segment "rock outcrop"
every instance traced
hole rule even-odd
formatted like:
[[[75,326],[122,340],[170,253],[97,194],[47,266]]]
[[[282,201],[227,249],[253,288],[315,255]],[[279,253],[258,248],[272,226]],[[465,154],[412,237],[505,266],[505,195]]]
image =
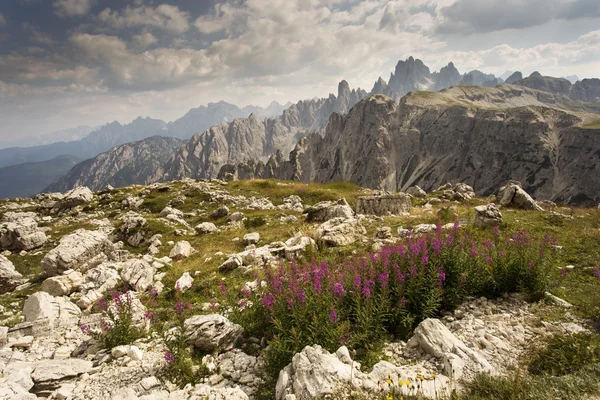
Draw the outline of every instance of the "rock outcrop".
[[[474,218],[473,225],[479,228],[494,227],[502,225],[503,222],[501,213],[497,206],[493,204],[484,205],[478,206],[474,208]]]
[[[497,197],[499,204],[505,207],[510,207],[533,210],[542,211],[542,208],[537,203],[522,187],[521,183],[517,181],[509,181],[507,184],[500,188]]]
[[[385,215],[404,215],[409,214],[412,207],[411,197],[406,194],[402,193],[396,194],[383,194],[358,197],[356,201],[356,213],[358,214],[384,216]]]
[[[39,229],[36,219],[36,214],[31,212],[8,212],[2,218],[0,222],[0,250],[8,250],[19,251],[23,250],[27,251],[41,247],[47,240],[45,233]]]
[[[83,229],[79,229],[72,234],[64,236],[60,241],[58,246],[46,254],[42,261],[42,270],[45,275],[49,277],[58,275],[68,270],[76,270],[81,272],[85,272],[90,269],[109,259],[112,255],[114,251],[114,247],[106,234],[100,231],[90,231]]]
[[[336,202],[330,201],[325,201],[317,203],[312,206],[308,207],[302,212],[307,214],[306,222],[323,222],[335,218],[341,218],[345,219],[352,218],[354,212],[345,199],[340,199]]]
[[[216,314],[210,315],[200,315],[189,318],[185,322],[185,332],[188,342],[195,347],[201,350],[208,352],[217,351],[222,352],[233,349],[240,339],[244,329],[238,325],[233,323],[223,316]]]
[[[4,256],[0,254],[0,295],[11,291],[15,289],[21,282],[23,277],[15,268],[12,262]]]

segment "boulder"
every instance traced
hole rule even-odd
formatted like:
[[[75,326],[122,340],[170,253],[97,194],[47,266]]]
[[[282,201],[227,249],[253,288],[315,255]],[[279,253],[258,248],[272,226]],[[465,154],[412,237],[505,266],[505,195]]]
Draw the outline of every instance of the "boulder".
[[[242,221],[244,218],[244,213],[240,212],[235,212],[230,215],[229,216],[228,220],[231,222],[235,222]]]
[[[205,222],[196,226],[195,229],[198,234],[208,234],[216,232],[219,230],[215,224],[210,222]]]
[[[93,194],[90,189],[84,186],[79,186],[65,193],[63,199],[59,201],[53,206],[52,211],[55,212],[59,212],[66,211],[75,207],[79,205],[85,204],[93,200]]]
[[[455,200],[468,200],[472,199],[476,196],[474,191],[472,187],[464,183],[457,183],[454,187],[454,193],[452,197]]]
[[[39,230],[38,225],[35,219],[36,214],[31,212],[9,212],[4,215],[0,224],[0,250],[24,251],[29,251],[41,247],[47,241],[47,237],[43,231]]]
[[[54,381],[58,381],[63,379],[75,377],[91,371],[93,367],[93,363],[91,361],[79,359],[68,359],[64,360],[45,360],[35,363],[34,370],[31,376],[33,380],[36,384]]]
[[[375,236],[378,239],[384,240],[393,238],[392,232],[390,227],[379,227],[376,229]]]
[[[243,265],[242,258],[242,257],[237,255],[233,255],[221,264],[218,268],[220,272],[227,272],[232,271],[242,266]]]
[[[327,201],[320,202],[312,206],[305,209],[304,212],[307,215],[306,222],[324,222],[334,218],[341,218],[345,219],[352,218],[354,214],[352,209],[344,198],[337,200],[337,202]]]
[[[146,219],[138,213],[131,211],[129,211],[120,218],[122,223],[118,230],[117,237],[121,240],[127,241],[127,243],[134,247],[140,247],[146,244],[148,240],[146,239],[153,234],[142,229],[147,225]]]
[[[41,290],[53,296],[66,296],[78,290],[82,286],[84,279],[81,273],[77,271],[71,271],[59,276],[51,277],[47,279],[42,283]]]
[[[72,303],[64,297],[54,297],[45,292],[36,292],[28,297],[24,303],[23,310],[23,314],[26,322],[32,322],[43,318],[47,318],[51,326],[60,326],[69,324],[81,314],[81,310],[76,305]]]
[[[217,219],[225,217],[229,214],[229,211],[228,207],[223,205],[223,206],[218,207],[211,215],[212,218]]]
[[[138,260],[131,260],[124,263],[121,270],[120,275],[122,279],[126,283],[137,292],[143,292],[150,288],[154,281],[154,276],[156,272],[155,268],[146,261],[142,259]]]
[[[212,314],[208,315],[198,315],[185,320],[184,325],[185,333],[188,343],[203,351],[212,352],[216,350],[220,352],[227,351],[233,349],[241,338],[243,331],[242,327],[229,321],[226,317],[218,314]]]
[[[313,249],[316,245],[315,241],[311,238],[304,235],[300,232],[285,242],[285,255],[286,259],[291,260],[296,259],[302,256],[307,252],[309,248]]]
[[[335,393],[342,387],[353,383],[353,379],[360,375],[360,363],[344,362],[349,360],[348,350],[339,349],[335,354],[331,354],[318,345],[305,347],[301,352],[294,355],[290,364],[280,372],[276,386],[275,400],[286,400],[288,395],[294,395],[297,400],[305,399],[322,398]],[[336,354],[341,353],[341,358]]]
[[[366,234],[366,230],[357,219],[334,218],[324,223],[319,227],[315,236],[315,239],[323,241],[328,246],[334,247],[347,245],[361,239]]]
[[[80,229],[72,233],[61,238],[58,246],[46,254],[42,261],[42,271],[47,276],[55,276],[60,274],[67,270],[75,270],[84,272],[111,258],[114,251],[114,247],[106,234],[100,231],[92,231]]]
[[[396,194],[386,194],[358,197],[357,200],[356,213],[366,215],[376,215],[380,216],[387,215],[406,215],[410,213],[412,206],[411,197],[404,193],[400,193]]]
[[[495,374],[495,369],[480,352],[468,347],[451,332],[440,320],[429,318],[420,323],[414,331],[414,335],[407,344],[410,347],[420,347],[423,351],[432,356],[437,358],[441,358],[445,365],[450,366],[451,369],[445,371],[446,375],[459,379],[465,372],[469,372],[471,376],[478,373],[482,373]],[[465,365],[465,371],[460,369],[460,365]],[[452,362],[457,356],[460,362]]]
[[[121,281],[119,274],[115,269],[103,264],[87,271],[85,278],[85,282],[82,287],[86,292],[75,302],[81,309],[87,309],[100,299],[103,295],[116,287]]]
[[[166,206],[160,213],[160,217],[168,217],[172,215],[178,217],[176,218],[181,218],[185,215],[184,214],[183,212],[177,209],[170,206]]]
[[[522,209],[544,211],[537,203],[522,187],[521,183],[517,181],[510,181],[499,190],[497,197],[499,204],[504,207],[512,207]]]
[[[498,207],[494,204],[484,205],[478,206],[474,208],[474,221],[473,223],[475,227],[481,228],[501,226],[503,222],[501,213]]]
[[[190,272],[184,272],[180,278],[176,281],[175,288],[180,291],[184,292],[191,288],[193,284],[193,277],[188,273]]]
[[[22,283],[23,276],[16,270],[12,262],[4,256],[0,254],[0,295],[14,290],[18,286]]]
[[[169,257],[174,260],[180,260],[189,257],[194,251],[194,250],[188,241],[178,241],[175,245],[170,252]]]
[[[303,205],[302,200],[299,196],[295,195],[290,196],[283,199],[283,204],[277,207],[282,210],[288,210],[292,211],[301,212],[305,209]]]
[[[250,233],[243,236],[242,243],[245,245],[256,244],[259,242],[260,238],[260,234],[257,232],[252,232],[254,233]]]
[[[421,197],[425,197],[427,193],[421,188],[420,187],[415,185],[410,187],[406,190],[406,193],[411,196],[420,198]]]

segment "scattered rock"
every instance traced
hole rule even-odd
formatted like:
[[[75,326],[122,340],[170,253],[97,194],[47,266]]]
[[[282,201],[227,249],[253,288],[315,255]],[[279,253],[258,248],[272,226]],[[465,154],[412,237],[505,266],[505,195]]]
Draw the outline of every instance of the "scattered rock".
[[[60,241],[58,246],[46,254],[42,261],[42,271],[47,276],[56,276],[68,270],[75,270],[84,272],[111,258],[114,251],[114,247],[106,234],[100,231],[91,231],[83,229],[79,229],[72,234],[64,236]]]
[[[67,211],[79,205],[82,205],[92,201],[94,196],[90,189],[84,186],[79,186],[65,193],[64,198],[56,203],[52,208],[52,212],[57,213]]]
[[[42,283],[41,290],[53,296],[67,296],[76,291],[82,286],[84,279],[81,273],[77,271],[65,271],[64,275],[57,276],[48,278]]]
[[[385,194],[379,195],[358,197],[356,209],[357,214],[385,216],[386,215],[405,215],[409,214],[412,207],[411,197],[404,193],[400,193],[396,194]]]
[[[410,187],[406,190],[406,193],[414,197],[421,198],[421,197],[425,197],[427,193],[421,188],[420,187],[415,185]]]
[[[501,188],[498,193],[497,198],[500,204],[504,207],[511,207],[523,209],[542,211],[544,211],[529,194],[523,190],[520,182],[516,181],[509,181],[506,185]]]
[[[22,283],[22,279],[23,277],[20,273],[16,271],[14,266],[12,262],[4,256],[0,254],[0,295],[14,290],[18,286]]]
[[[190,272],[184,272],[180,278],[176,281],[175,288],[180,291],[183,292],[187,291],[189,289],[193,286],[193,277],[188,273]]]
[[[241,338],[243,331],[242,327],[233,323],[223,316],[218,314],[211,314],[209,315],[198,315],[190,318],[185,321],[185,333],[189,343],[203,351],[210,352],[217,350],[221,352],[233,349]]]
[[[24,251],[29,251],[40,247],[47,241],[47,237],[43,231],[39,230],[38,225],[35,219],[36,214],[31,212],[9,212],[4,215],[0,224],[0,250]]]
[[[214,223],[209,222],[205,222],[196,226],[195,229],[198,234],[208,234],[216,232],[219,230]]]
[[[336,218],[348,219],[353,217],[354,213],[352,209],[344,198],[337,200],[337,202],[327,201],[320,202],[312,206],[305,209],[304,212],[307,215],[306,222],[324,222]]]
[[[359,220],[355,219],[334,218],[329,220],[321,225],[318,229],[315,238],[324,242],[326,245],[334,247],[341,246],[345,246],[361,239],[366,233],[366,229],[360,224]]]
[[[223,205],[223,206],[218,207],[211,215],[212,218],[217,219],[225,217],[229,214],[229,210],[227,206]]]
[[[260,238],[260,234],[257,232],[255,232],[244,235],[242,242],[245,245],[256,244],[259,242]]]
[[[50,326],[59,326],[71,323],[81,314],[81,310],[74,304],[65,298],[61,297],[54,297],[45,292],[38,292],[29,296],[26,300],[23,307],[23,314],[26,322],[32,322],[44,318],[48,319]]]
[[[125,282],[137,292],[144,292],[152,286],[154,280],[154,276],[156,271],[155,268],[146,261],[142,259],[140,260],[131,260],[123,263],[120,275],[123,281]]]
[[[170,252],[169,257],[176,261],[189,257],[194,251],[189,242],[185,241],[178,241],[175,245]]]
[[[474,208],[474,221],[473,223],[475,227],[481,228],[501,226],[503,222],[501,213],[498,207],[494,204],[484,205],[478,206]]]

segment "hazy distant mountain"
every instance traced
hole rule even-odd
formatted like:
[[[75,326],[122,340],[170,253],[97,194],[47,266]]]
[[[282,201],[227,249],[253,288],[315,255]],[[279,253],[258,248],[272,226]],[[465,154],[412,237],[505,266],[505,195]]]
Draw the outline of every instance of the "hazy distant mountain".
[[[512,75],[513,75],[515,71],[506,71],[497,78],[499,78],[503,79],[505,81]]]
[[[81,160],[72,156],[64,155],[50,160],[40,162],[26,163],[0,168],[0,198],[29,197],[39,193],[51,183],[56,181],[63,176],[74,166]]]
[[[521,72],[519,71],[513,72],[510,76],[505,79],[505,83],[509,84],[513,84],[518,81],[523,79],[523,76]]]
[[[100,190],[109,184],[115,187],[127,186],[135,183],[144,184],[156,181],[162,174],[162,167],[185,142],[175,138],[154,136],[143,140],[118,146],[93,158],[82,162],[73,167],[67,174],[55,183],[49,186],[45,191],[58,191],[63,192],[77,186],[86,186],[93,190]]]
[[[547,76],[542,76],[539,72],[535,71],[528,77],[515,82],[514,84],[529,87],[529,88],[561,95],[568,96],[570,92],[571,82],[564,78],[558,78]]]
[[[59,142],[67,142],[80,140],[94,130],[94,128],[87,126],[79,126],[76,127],[37,136],[31,136],[20,138],[11,138],[3,139],[0,143],[0,148],[27,146],[27,147],[43,145]]]
[[[87,159],[118,145],[165,133],[168,125],[163,121],[140,117],[129,124],[123,125],[116,121],[106,125],[92,132],[79,141],[61,142],[41,146],[8,148],[0,150],[0,167],[29,162],[36,162],[49,160],[60,155],[70,155],[82,159]]]
[[[564,78],[568,80],[573,84],[580,80],[577,75],[569,75]]]

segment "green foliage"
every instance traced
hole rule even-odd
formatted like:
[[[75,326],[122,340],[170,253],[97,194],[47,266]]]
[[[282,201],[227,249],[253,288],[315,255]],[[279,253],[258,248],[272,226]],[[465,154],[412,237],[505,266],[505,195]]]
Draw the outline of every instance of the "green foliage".
[[[165,347],[164,359],[165,363],[158,376],[178,385],[182,389],[185,385],[199,383],[203,377],[208,376],[209,372],[199,359],[203,354],[196,354],[193,348],[187,342],[185,334],[185,320],[192,315],[192,307],[190,303],[181,299],[180,292],[175,291],[174,301],[168,310],[162,310],[156,314],[152,311],[147,311],[145,316],[151,323],[152,329],[162,338],[162,342]],[[150,292],[143,300],[144,304],[150,308],[158,307],[156,293]]]
[[[256,217],[250,217],[246,218],[243,220],[244,224],[245,229],[252,229],[260,227],[266,224],[266,219],[260,216]]]
[[[246,327],[250,332],[266,334],[270,342],[267,361],[270,372],[275,373],[288,363],[293,355],[307,345],[318,344],[333,352],[342,344],[356,351],[356,358],[368,365],[384,340],[392,333],[407,338],[420,321],[438,314],[442,308],[450,309],[467,296],[480,296],[495,297],[511,292],[521,291],[538,300],[548,288],[551,263],[547,248],[552,242],[547,238],[540,243],[533,242],[523,231],[503,239],[496,230],[491,238],[477,240],[465,232],[460,234],[457,228],[448,233],[443,233],[440,226],[435,234],[412,237],[374,253],[331,265],[324,261],[315,260],[312,264],[298,265],[293,262],[273,270],[266,267],[263,279],[268,283],[261,294],[245,292],[240,300],[254,306],[248,307],[246,320],[257,321]]]
[[[110,302],[102,299],[98,302],[97,307],[102,311],[101,330],[92,330],[88,325],[81,325],[80,327],[83,333],[91,335],[95,339],[102,344],[104,348],[111,349],[117,346],[130,344],[141,337],[143,332],[140,328],[136,326],[133,320],[133,305],[132,298],[129,292],[122,294],[119,292],[113,292]]]
[[[564,400],[589,399],[588,395],[600,394],[600,382],[597,377],[600,373],[600,364],[591,364],[584,367],[575,374],[558,377],[554,377],[546,375],[537,376],[533,375],[522,375],[518,372],[512,377],[501,377],[486,375],[480,375],[470,382],[465,382],[465,392],[454,399],[459,400],[480,400],[497,399],[520,400],[559,399]]]
[[[529,372],[535,375],[541,375],[545,374],[555,376],[560,376],[575,373],[588,364],[600,363],[600,339],[595,335],[587,333],[580,333],[569,335],[555,335],[548,339],[543,348],[535,352],[529,366]]]

